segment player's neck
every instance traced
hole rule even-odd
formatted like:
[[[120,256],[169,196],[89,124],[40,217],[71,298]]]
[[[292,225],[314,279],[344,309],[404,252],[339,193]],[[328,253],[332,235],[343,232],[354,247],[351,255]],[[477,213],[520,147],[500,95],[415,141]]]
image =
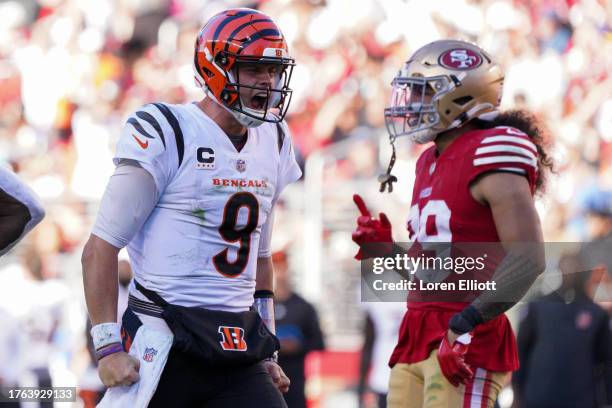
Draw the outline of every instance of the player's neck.
[[[437,153],[440,154],[445,150],[458,138],[463,134],[473,130],[477,129],[477,126],[471,123],[469,123],[464,126],[459,128],[452,129],[441,133],[436,137],[435,142]]]
[[[233,115],[210,98],[206,98],[197,103],[197,106],[208,116],[229,136],[237,136],[245,134],[247,129],[235,119]]]

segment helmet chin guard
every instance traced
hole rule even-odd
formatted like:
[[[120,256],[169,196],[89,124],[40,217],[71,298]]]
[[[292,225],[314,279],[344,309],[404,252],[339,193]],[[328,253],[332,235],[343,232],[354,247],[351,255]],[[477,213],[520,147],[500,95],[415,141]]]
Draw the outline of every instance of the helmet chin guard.
[[[230,110],[230,111],[237,121],[241,124],[246,127],[251,128],[257,127],[266,122],[264,121],[247,115],[241,112]]]

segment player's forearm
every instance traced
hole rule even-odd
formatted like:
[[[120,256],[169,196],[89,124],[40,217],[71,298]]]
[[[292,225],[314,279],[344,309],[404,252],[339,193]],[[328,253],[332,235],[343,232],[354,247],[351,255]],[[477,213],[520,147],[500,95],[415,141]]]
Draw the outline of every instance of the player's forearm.
[[[456,314],[451,320],[450,327],[455,333],[460,334],[471,331],[478,325],[494,319],[508,310],[521,300],[545,268],[543,253],[538,244],[534,245],[531,250],[518,253],[511,252],[501,261],[492,278],[496,285],[496,290],[484,291],[465,309],[460,313]]]
[[[491,319],[504,312],[521,300],[533,284],[539,275],[545,270],[544,258],[534,253],[522,252],[524,253],[510,253],[504,259],[493,275],[492,280],[496,282],[496,291],[484,291],[472,304],[480,311],[486,321]]]
[[[258,259],[256,273],[256,291],[264,290],[273,291],[273,281],[274,277],[273,266],[272,262],[271,257],[259,257]]]
[[[477,325],[493,319],[508,310],[522,299],[537,278],[545,268],[544,246],[540,222],[527,181],[515,175],[499,173],[495,173],[482,179],[474,187],[476,196],[482,198],[490,207],[500,241],[504,248],[506,255],[497,266],[492,278],[496,285],[496,290],[482,292],[466,309],[452,318],[450,328],[455,332],[460,334],[471,330]]]
[[[260,316],[268,328],[272,333],[276,333],[275,328],[275,322],[273,296],[273,265],[271,257],[259,257],[258,260],[256,274],[256,289],[254,297],[254,306]]]
[[[91,235],[89,240],[85,246],[82,257],[83,278],[86,302],[91,322],[93,326],[106,322],[116,322],[117,310],[118,288],[118,255],[119,249],[114,247],[110,244],[95,235]]]

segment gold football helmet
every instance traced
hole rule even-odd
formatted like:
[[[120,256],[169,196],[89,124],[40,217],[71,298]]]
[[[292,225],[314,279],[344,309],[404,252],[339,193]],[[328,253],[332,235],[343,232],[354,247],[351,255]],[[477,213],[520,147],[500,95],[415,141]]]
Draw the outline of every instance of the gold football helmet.
[[[424,143],[434,140],[439,133],[462,126],[473,118],[484,118],[495,115],[501,99],[504,76],[500,67],[487,52],[474,44],[457,40],[439,40],[426,45],[416,51],[404,65],[392,82],[393,89],[390,106],[385,109],[385,119],[387,128],[392,142],[397,136],[409,135],[416,143]]]

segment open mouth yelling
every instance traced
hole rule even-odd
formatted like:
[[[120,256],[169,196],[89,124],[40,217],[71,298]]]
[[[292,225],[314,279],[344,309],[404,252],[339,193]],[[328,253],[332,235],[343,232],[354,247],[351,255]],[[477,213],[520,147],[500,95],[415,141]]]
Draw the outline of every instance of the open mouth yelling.
[[[267,96],[266,94],[257,94],[259,95],[254,95],[251,99],[250,103],[250,107],[253,109],[259,110],[263,110],[266,108]]]

